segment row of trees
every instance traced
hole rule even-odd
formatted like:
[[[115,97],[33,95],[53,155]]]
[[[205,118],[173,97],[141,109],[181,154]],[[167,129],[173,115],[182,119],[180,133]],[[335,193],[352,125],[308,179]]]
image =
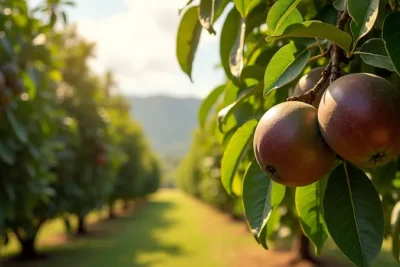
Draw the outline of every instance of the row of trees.
[[[400,262],[400,217],[399,208],[400,170],[398,156],[398,112],[393,101],[399,97],[399,92],[387,85],[387,81],[400,89],[400,59],[398,51],[399,37],[400,3],[394,0],[267,0],[203,0],[189,2],[181,11],[181,20],[177,35],[177,59],[182,69],[192,81],[193,63],[202,34],[216,34],[212,24],[226,11],[219,42],[220,62],[227,79],[205,98],[199,113],[200,132],[185,163],[187,168],[193,171],[193,175],[183,179],[180,184],[186,191],[199,195],[195,181],[220,176],[222,186],[231,199],[243,199],[244,214],[255,240],[266,249],[277,240],[279,229],[289,227],[293,236],[300,232],[301,258],[310,259],[309,242],[315,247],[315,254],[320,255],[327,239],[331,237],[342,252],[355,266],[371,266],[379,253],[384,239],[391,243],[394,258]],[[308,130],[301,126],[301,116],[290,118],[281,128],[270,126],[283,120],[274,107],[281,104],[290,106],[289,101],[297,101],[293,105],[315,104],[307,106],[312,117],[321,116],[316,97],[320,99],[325,90],[332,109],[324,114],[332,115],[335,109],[343,108],[343,114],[333,119],[339,123],[330,128],[331,134],[337,138],[336,142],[347,142],[344,149],[357,154],[367,150],[371,154],[358,155],[365,161],[369,160],[371,165],[364,167],[354,162],[330,140],[329,149],[338,157],[327,174],[311,184],[303,184],[318,166],[305,170],[303,164],[309,159],[321,162],[335,159],[314,156],[313,146],[317,141],[306,144],[306,138],[321,138],[320,130],[326,130],[315,117],[313,124],[312,137],[306,135]],[[266,137],[261,153],[268,155],[270,162],[259,165],[255,158],[256,139],[253,148],[254,133],[261,119],[269,110],[272,121],[269,128],[262,131],[275,130],[275,135]],[[326,89],[343,75],[355,73],[360,77],[373,77],[377,82],[377,94],[364,79],[357,79],[351,88],[338,88],[335,95]],[[215,169],[219,169],[221,173],[205,176],[199,174],[198,162],[212,154],[215,148],[219,155]],[[295,173],[295,169],[303,171],[290,177],[292,184],[288,186],[278,179],[282,173]],[[376,142],[381,133],[393,137]],[[357,94],[346,103],[346,95]],[[340,132],[339,128],[344,125],[347,130]],[[219,125],[207,129],[209,124]],[[211,142],[214,149],[207,148]]]
[[[76,29],[67,25],[67,16],[65,8],[75,5],[69,1],[51,0],[36,8],[29,8],[25,0],[7,0],[0,3],[0,168],[0,233],[6,243],[11,232],[16,235],[22,246],[22,256],[30,258],[36,255],[34,244],[39,228],[49,219],[70,214],[76,215],[79,219],[78,233],[86,233],[85,216],[94,209],[101,209],[108,203],[111,211],[116,199],[133,200],[156,191],[159,185],[160,171],[157,159],[150,149],[140,126],[130,115],[130,105],[122,96],[111,91],[116,85],[111,71],[103,76],[96,75],[90,70],[89,61],[94,55],[95,44],[88,42],[78,35]],[[62,30],[55,30],[60,25],[62,20],[65,25]]]

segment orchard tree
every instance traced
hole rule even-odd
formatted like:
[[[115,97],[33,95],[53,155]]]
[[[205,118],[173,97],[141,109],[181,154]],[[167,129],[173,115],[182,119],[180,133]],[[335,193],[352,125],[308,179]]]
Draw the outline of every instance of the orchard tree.
[[[63,121],[66,117],[65,111],[57,105],[58,101],[55,91],[60,75],[57,67],[59,62],[54,59],[57,52],[47,39],[52,33],[53,26],[38,18],[43,18],[43,13],[29,10],[25,1],[13,0],[0,3],[0,30],[2,34],[0,49],[0,154],[0,231],[7,239],[8,233],[13,232],[20,242],[22,247],[21,257],[26,258],[35,257],[34,243],[38,230],[45,221],[58,215],[60,210],[57,204],[55,189],[51,186],[57,182],[57,178],[52,170],[57,163],[57,151],[60,143],[57,139],[58,122]]]
[[[192,66],[203,28],[211,34],[216,34],[213,23],[226,11],[220,37],[220,61],[226,76],[226,82],[212,91],[202,104],[200,122],[206,119],[209,112],[217,103],[225,106],[218,114],[218,133],[224,153],[221,162],[221,182],[229,195],[242,197],[246,219],[256,241],[267,249],[267,241],[272,243],[280,226],[287,225],[296,233],[298,228],[304,233],[300,257],[310,259],[308,240],[314,245],[316,255],[320,254],[329,235],[348,259],[357,266],[370,266],[379,254],[384,238],[392,243],[393,256],[400,262],[400,225],[399,208],[400,168],[398,163],[400,151],[400,57],[398,46],[400,42],[400,2],[393,0],[338,0],[334,1],[288,0],[214,0],[191,1],[181,10],[183,14],[178,30],[176,53],[181,69],[192,79]],[[243,178],[243,188],[239,194],[232,189],[237,175]]]

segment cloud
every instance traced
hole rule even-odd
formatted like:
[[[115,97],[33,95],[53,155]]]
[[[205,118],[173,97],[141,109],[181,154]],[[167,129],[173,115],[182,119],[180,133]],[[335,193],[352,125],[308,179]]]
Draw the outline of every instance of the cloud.
[[[134,94],[147,95],[161,93],[180,95],[192,95],[203,96],[222,81],[222,70],[216,71],[213,67],[219,60],[218,50],[219,37],[210,35],[203,30],[201,43],[195,58],[194,71],[194,84],[190,83],[189,79],[180,69],[177,61],[175,48],[176,36],[179,20],[178,9],[185,4],[187,0],[171,0],[167,1],[155,0],[148,0],[144,1],[126,1],[122,11],[101,19],[97,18],[81,17],[77,19],[79,32],[88,39],[97,42],[97,58],[90,62],[95,70],[101,72],[108,68],[115,71],[121,91],[127,94]],[[215,26],[217,30],[221,28],[221,22]],[[103,5],[99,1],[97,5]]]

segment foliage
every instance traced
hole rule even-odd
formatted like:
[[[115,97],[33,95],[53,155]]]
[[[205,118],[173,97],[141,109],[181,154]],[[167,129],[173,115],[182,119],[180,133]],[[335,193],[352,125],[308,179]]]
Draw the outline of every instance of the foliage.
[[[108,87],[113,86],[111,73],[107,73],[104,78],[92,72],[87,62],[93,54],[94,45],[81,38],[73,27],[55,30],[59,20],[67,21],[66,7],[75,5],[69,1],[50,0],[35,8],[29,8],[25,0],[15,0],[0,2],[0,170],[0,231],[6,242],[8,233],[13,231],[23,246],[22,257],[35,257],[34,243],[38,230],[46,220],[70,213],[77,214],[82,220],[90,211],[103,207],[117,188],[116,181],[131,182],[131,190],[137,193],[128,195],[131,200],[156,191],[159,185],[160,175],[158,161],[148,147],[139,126],[130,116],[130,109],[120,105],[124,100],[121,95],[108,95]],[[136,170],[128,169],[121,173],[121,168],[133,162]],[[121,123],[133,131],[119,129],[120,119],[126,119]],[[142,175],[138,175],[138,170],[142,170]],[[112,117],[118,111],[120,115]]]
[[[249,141],[253,140],[254,126],[270,108],[286,100],[310,102],[325,80],[331,82],[338,78],[341,70],[347,73],[367,72],[379,75],[400,88],[398,43],[399,1],[377,0],[319,1],[303,0],[245,1],[230,1],[224,8],[227,13],[220,35],[220,60],[227,79],[226,83],[212,91],[204,101],[199,114],[200,131],[205,139],[213,139],[217,136],[222,155],[221,178],[227,193],[243,197],[246,218],[257,242],[267,249],[267,241],[274,241],[276,236],[266,229],[278,230],[279,226],[290,225],[294,234],[298,219],[304,233],[315,246],[316,253],[320,254],[328,237],[332,237],[339,249],[357,266],[370,266],[379,253],[384,238],[390,240],[393,235],[393,253],[399,261],[398,225],[399,217],[398,211],[392,214],[393,206],[399,201],[398,194],[400,171],[397,158],[386,166],[363,170],[339,159],[326,176],[316,183],[305,187],[287,188],[283,201],[276,196],[282,193],[261,170],[252,164],[254,157],[253,147]],[[196,50],[203,33],[198,30],[187,32],[183,26],[188,22],[197,29],[201,25],[208,31],[210,26],[200,22],[203,17],[210,17],[209,21],[214,21],[213,12],[202,9],[200,20],[196,21],[195,10],[201,8],[207,1],[201,0],[200,6],[193,2],[184,10],[177,39],[177,57],[183,70],[192,80],[192,68]],[[298,97],[291,97],[294,88],[301,76],[318,66],[327,66],[320,80],[310,92]],[[218,114],[218,133],[207,132],[205,124],[213,107],[221,107]],[[205,146],[203,141],[195,141],[188,161],[195,162],[204,157],[194,154]],[[275,215],[273,201],[278,198],[276,206],[288,211],[285,216]],[[243,180],[243,192],[234,192],[235,179]],[[186,174],[199,168],[193,164],[185,170]],[[200,180],[200,175],[192,176],[192,185]],[[198,196],[197,188],[185,188]],[[389,224],[392,215],[393,226]]]

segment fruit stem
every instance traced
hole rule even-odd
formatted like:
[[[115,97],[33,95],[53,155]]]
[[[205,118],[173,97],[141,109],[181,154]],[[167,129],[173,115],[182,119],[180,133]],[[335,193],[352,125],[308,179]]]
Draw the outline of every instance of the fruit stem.
[[[299,101],[304,102],[310,104],[314,101],[318,92],[322,87],[325,83],[329,76],[329,84],[330,84],[340,77],[340,63],[343,58],[344,52],[337,44],[332,43],[324,53],[312,58],[308,61],[312,61],[328,54],[331,53],[331,59],[329,63],[321,74],[321,77],[317,84],[310,90],[299,96],[295,96],[287,98],[287,101]],[[338,13],[338,21],[336,26],[338,29],[343,31],[349,18],[350,17],[346,6],[345,10]]]
[[[321,78],[313,88],[305,93],[299,96],[295,96],[287,98],[287,101],[299,101],[310,104],[314,101],[318,92],[322,87],[325,83],[330,75],[331,75],[332,65],[332,60],[326,67],[321,74]]]

